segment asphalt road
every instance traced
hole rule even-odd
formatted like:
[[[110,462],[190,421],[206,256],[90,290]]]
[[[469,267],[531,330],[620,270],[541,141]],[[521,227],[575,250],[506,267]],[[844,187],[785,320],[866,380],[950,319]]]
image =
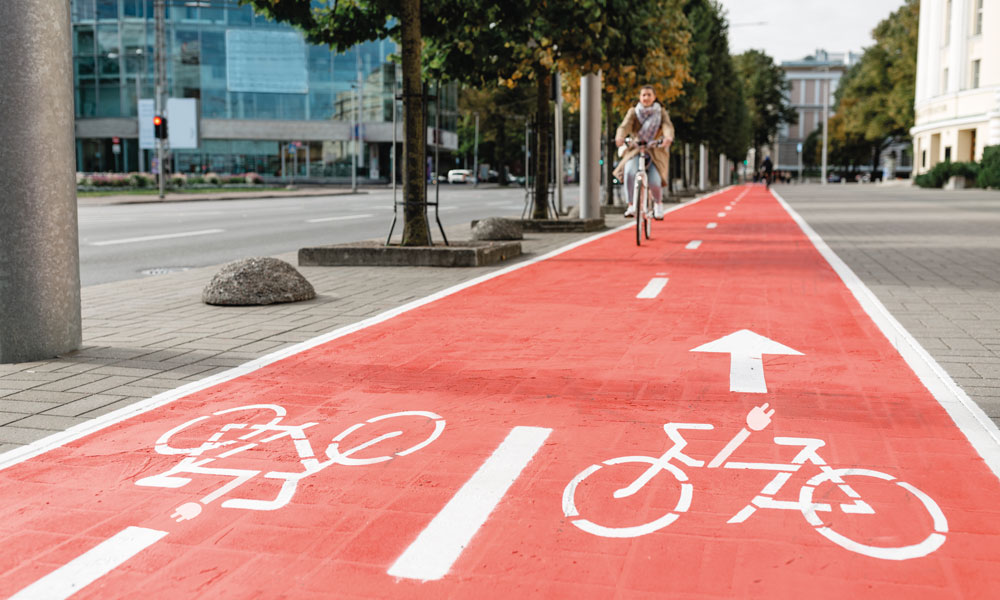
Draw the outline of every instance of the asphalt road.
[[[81,279],[83,286],[126,280],[177,270],[218,264],[252,256],[268,256],[295,251],[304,246],[382,239],[388,234],[393,216],[392,192],[387,190],[349,195],[94,206],[81,205],[79,211]],[[520,216],[524,201],[523,189],[476,188],[456,185],[441,187],[440,218],[445,227],[491,216]],[[403,228],[401,211],[394,233],[397,237]],[[431,209],[432,233],[436,240],[440,240]],[[428,191],[430,199],[435,198],[432,186]]]

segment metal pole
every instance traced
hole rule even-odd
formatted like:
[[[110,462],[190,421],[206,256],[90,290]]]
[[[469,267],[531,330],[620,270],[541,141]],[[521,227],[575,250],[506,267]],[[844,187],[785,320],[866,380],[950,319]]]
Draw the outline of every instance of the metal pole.
[[[141,173],[146,171],[145,164],[144,149],[140,146],[137,151],[138,163],[138,167],[137,171]],[[136,105],[138,109],[138,102],[142,99],[141,94],[141,74],[137,75],[135,80],[136,84]],[[142,128],[142,124],[138,122],[137,118],[137,123],[140,129]],[[137,146],[138,144],[138,138],[137,140]]]
[[[580,176],[580,196],[579,203],[580,217],[584,219],[601,217],[600,199],[601,155],[601,100],[602,76],[600,71],[596,74],[584,75],[581,79],[581,126],[580,143],[581,153]]]
[[[165,52],[165,0],[155,0],[154,14],[155,12],[155,27],[155,114],[163,116],[165,104],[164,96],[166,85]],[[164,140],[157,138],[158,182],[159,198],[163,199],[165,195],[165,179]]]
[[[525,120],[525,149],[524,153],[525,161],[524,173],[525,187],[525,194],[529,192],[528,180],[529,162],[529,122],[527,118]]]
[[[75,177],[74,93],[69,1],[25,0],[18,2],[0,2],[0,35],[5,51],[0,54],[0,98],[4,107],[0,124],[0,171],[4,179],[4,197],[0,204],[0,364],[41,360],[80,348],[82,341],[77,211]]]
[[[699,146],[699,190],[704,191],[706,187],[707,156],[705,144],[701,143]]]
[[[360,53],[358,53],[357,64],[357,129],[354,144],[354,176],[352,182],[352,191],[357,191],[357,169],[361,166],[362,162],[360,154],[361,149],[362,131],[361,132],[362,120],[363,84]]]
[[[478,155],[479,122],[479,115],[477,111],[475,114],[475,127],[474,150],[474,186],[478,188],[479,178]]]
[[[298,153],[298,146],[297,142],[292,142],[291,145],[293,157],[293,166],[290,181],[290,187],[294,187],[294,183],[295,177],[297,173]]]
[[[828,133],[828,104],[829,100],[828,85],[828,81],[824,80],[820,83],[823,91],[823,113],[822,136],[822,149],[821,160],[822,164],[821,171],[821,185],[827,185],[827,155]]]
[[[561,74],[557,71],[554,75],[556,93],[554,131],[555,140],[553,153],[555,166],[554,173],[556,177],[556,194],[558,211],[561,215],[563,211],[564,183],[565,174],[564,163],[564,145],[563,118],[563,100],[561,92]]]
[[[393,84],[392,115],[392,141],[391,164],[391,174],[393,197],[393,208],[395,212],[397,197],[396,166],[397,125],[397,94],[395,73],[394,71]]]
[[[435,107],[435,117],[434,134],[433,138],[435,143],[434,154],[435,203],[439,202],[440,181],[439,158],[439,153],[441,142],[440,122],[441,104],[442,106],[441,95],[440,82],[436,82]],[[439,203],[435,207],[436,215],[439,208]]]
[[[726,157],[724,153],[719,153],[719,167],[718,185],[721,187],[726,185],[726,181],[724,176],[725,172]]]

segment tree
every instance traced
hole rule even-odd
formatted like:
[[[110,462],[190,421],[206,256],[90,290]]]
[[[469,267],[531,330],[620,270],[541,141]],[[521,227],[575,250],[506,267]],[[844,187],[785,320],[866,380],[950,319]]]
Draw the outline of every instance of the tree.
[[[783,70],[775,63],[771,57],[759,50],[749,50],[735,57],[736,71],[743,82],[743,86],[750,124],[750,142],[755,151],[755,161],[760,159],[760,147],[769,145],[775,137],[782,124],[797,124],[797,112],[791,107],[787,97],[790,87]]]
[[[523,129],[524,115],[528,113],[534,99],[524,87],[511,88],[493,83],[478,88],[464,87],[460,92],[459,107],[464,116],[459,126],[460,152],[471,154],[474,141],[474,113],[478,113],[480,118],[479,158],[481,163],[489,163],[497,170],[500,185],[504,186],[508,184],[506,175],[512,166],[522,164],[515,160],[524,144]]]
[[[878,155],[889,144],[907,138],[914,123],[913,99],[915,94],[915,83],[919,6],[919,0],[906,0],[905,4],[878,24],[872,32],[875,44],[865,50],[861,58],[841,79],[835,94],[835,108],[837,116],[843,120],[843,137],[836,138],[839,142],[847,144],[849,135],[855,144],[859,140],[869,143],[873,170],[877,165]]]

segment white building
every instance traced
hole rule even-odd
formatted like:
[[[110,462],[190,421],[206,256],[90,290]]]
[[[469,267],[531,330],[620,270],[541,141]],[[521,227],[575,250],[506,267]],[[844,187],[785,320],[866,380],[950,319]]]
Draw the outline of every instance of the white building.
[[[914,173],[924,173],[939,162],[980,160],[985,146],[1000,144],[1000,0],[921,0],[915,102],[915,126],[909,131],[914,139]]]

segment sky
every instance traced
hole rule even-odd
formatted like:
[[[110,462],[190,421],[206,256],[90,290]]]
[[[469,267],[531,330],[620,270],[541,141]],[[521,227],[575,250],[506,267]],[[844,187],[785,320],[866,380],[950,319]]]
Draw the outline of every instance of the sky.
[[[861,51],[874,43],[871,33],[875,26],[903,4],[903,0],[720,0],[728,14],[730,51],[735,55],[750,49],[761,49],[779,63],[788,60],[799,60],[821,48],[831,52]]]

